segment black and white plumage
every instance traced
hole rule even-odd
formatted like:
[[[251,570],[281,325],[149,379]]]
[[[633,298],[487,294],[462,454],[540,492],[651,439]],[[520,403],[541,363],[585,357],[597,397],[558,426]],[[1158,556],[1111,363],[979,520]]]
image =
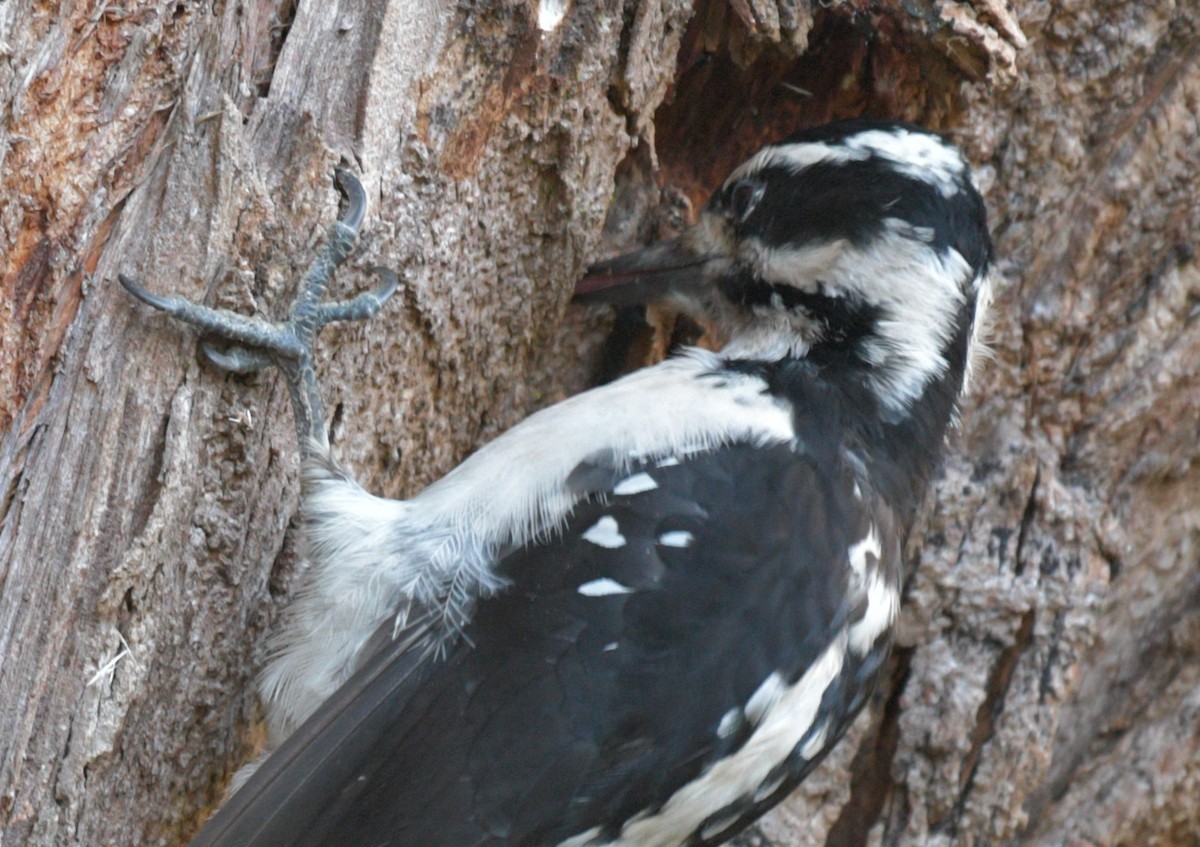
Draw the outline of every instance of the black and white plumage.
[[[580,286],[585,299],[667,299],[719,326],[731,339],[722,352],[691,351],[536,413],[409,501],[386,501],[363,492],[329,457],[318,426],[306,449],[303,508],[309,578],[277,640],[261,685],[274,751],[194,842],[201,845],[405,845],[425,847],[668,847],[722,843],[785,796],[837,741],[866,700],[890,646],[902,579],[901,549],[964,388],[987,288],[990,247],[983,205],[959,151],[936,135],[898,123],[855,121],[809,130],[761,151],[732,174],[683,238],[599,265]],[[224,320],[187,315],[173,312],[212,331]],[[293,390],[303,433],[305,390]],[[248,331],[223,333],[245,344]]]

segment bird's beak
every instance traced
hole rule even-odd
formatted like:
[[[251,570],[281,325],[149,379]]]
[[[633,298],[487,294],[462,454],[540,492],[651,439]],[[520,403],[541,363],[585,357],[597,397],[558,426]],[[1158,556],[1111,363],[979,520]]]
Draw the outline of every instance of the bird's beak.
[[[592,266],[576,285],[575,298],[578,302],[629,305],[668,300],[683,303],[692,299],[702,289],[711,285],[713,268],[720,257],[698,254],[680,238],[599,262]]]

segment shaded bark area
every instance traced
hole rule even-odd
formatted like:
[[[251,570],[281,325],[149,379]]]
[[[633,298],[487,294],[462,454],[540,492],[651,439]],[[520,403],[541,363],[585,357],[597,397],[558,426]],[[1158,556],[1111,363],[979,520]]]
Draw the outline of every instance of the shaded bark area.
[[[193,336],[128,300],[114,283],[121,270],[153,290],[278,316],[338,207],[331,172],[340,161],[360,171],[372,201],[360,248],[335,282],[335,296],[364,288],[376,262],[398,270],[405,289],[377,321],[327,332],[319,363],[338,456],[371,491],[394,497],[412,493],[524,415],[587,384],[606,319],[566,308],[572,280],[595,254],[675,231],[729,168],[757,145],[808,124],[859,114],[898,116],[948,131],[970,152],[991,209],[999,257],[992,358],[981,370],[955,446],[912,541],[913,570],[891,675],[848,738],[784,806],[742,837],[745,845],[1195,844],[1200,824],[1200,270],[1194,254],[1200,226],[1200,11],[1188,4],[1077,0],[834,0],[634,0],[570,5],[556,24],[538,3],[331,2],[14,3],[0,10],[0,240],[0,844],[176,844],[185,841],[257,742],[250,682],[262,658],[257,648],[294,582],[290,522],[296,506],[295,449],[285,390],[276,375],[228,376],[199,362]],[[644,352],[696,335],[661,316]]]

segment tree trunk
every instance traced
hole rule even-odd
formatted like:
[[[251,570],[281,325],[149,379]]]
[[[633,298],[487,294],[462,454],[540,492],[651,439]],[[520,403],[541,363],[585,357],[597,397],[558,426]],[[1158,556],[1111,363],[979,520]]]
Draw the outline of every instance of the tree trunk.
[[[0,845],[181,844],[193,833],[259,740],[251,685],[263,637],[291,589],[297,448],[279,375],[229,376],[201,363],[193,334],[129,299],[114,281],[124,271],[153,291],[278,316],[338,207],[331,172],[340,159],[362,175],[372,202],[359,249],[334,283],[338,296],[369,286],[371,264],[395,267],[405,288],[375,321],[326,332],[318,364],[339,458],[374,493],[410,495],[527,413],[586,386],[596,364],[605,318],[567,307],[573,278],[597,254],[676,227],[734,163],[764,141],[830,118],[867,114],[907,118],[951,133],[977,162],[999,253],[993,348],[915,537],[900,646],[876,701],[824,767],[741,842],[780,845],[1200,845],[1200,269],[1194,252],[1200,225],[1200,9],[1168,0],[696,0],[558,0],[82,3],[12,0],[0,9],[2,315],[0,336]]]

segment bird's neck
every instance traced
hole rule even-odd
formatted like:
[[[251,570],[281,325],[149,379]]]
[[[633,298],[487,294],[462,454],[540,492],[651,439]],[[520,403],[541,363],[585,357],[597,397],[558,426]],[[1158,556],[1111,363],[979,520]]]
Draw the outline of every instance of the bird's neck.
[[[891,383],[886,379],[889,367],[902,371],[908,364],[902,361],[875,363],[865,361],[860,347],[849,348],[843,345],[819,345],[767,359],[746,356],[737,344],[723,351],[730,369],[757,372],[767,381],[770,391],[793,406],[799,441],[807,450],[818,444],[848,452],[865,466],[876,489],[900,512],[904,526],[911,520],[938,465],[948,429],[955,418],[964,383],[970,337],[969,322],[965,322],[940,352],[945,364],[929,373],[918,391],[909,390],[902,403],[888,393]]]

